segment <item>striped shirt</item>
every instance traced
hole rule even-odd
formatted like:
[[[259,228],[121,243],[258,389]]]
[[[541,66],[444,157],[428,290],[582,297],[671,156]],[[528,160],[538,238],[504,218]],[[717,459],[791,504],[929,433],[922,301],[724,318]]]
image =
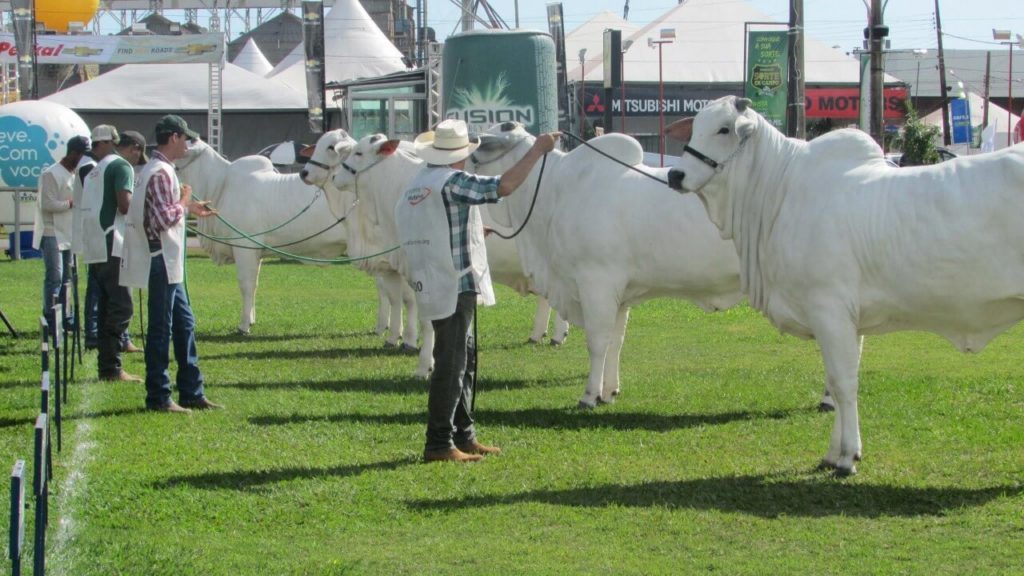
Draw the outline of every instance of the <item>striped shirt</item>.
[[[447,181],[442,190],[442,196],[447,213],[450,232],[452,257],[455,269],[460,271],[469,267],[471,263],[469,247],[468,221],[470,206],[488,203],[495,203],[499,201],[498,189],[501,177],[480,176],[457,170]],[[457,292],[478,292],[472,272],[460,276]]]
[[[156,171],[147,183],[145,196],[144,227],[148,239],[152,242],[160,242],[160,233],[170,228],[179,222],[185,215],[185,209],[175,198],[175,192],[171,178],[164,171]],[[164,162],[173,165],[165,156],[158,151],[154,151],[150,160]]]

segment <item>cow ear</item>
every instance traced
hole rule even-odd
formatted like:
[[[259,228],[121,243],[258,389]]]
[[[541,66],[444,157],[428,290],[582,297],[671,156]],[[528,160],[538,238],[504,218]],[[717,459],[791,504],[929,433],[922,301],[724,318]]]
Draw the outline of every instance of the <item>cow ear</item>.
[[[308,145],[301,148],[298,153],[298,156],[302,158],[307,159],[311,158],[315,150],[315,146],[311,145]]]
[[[752,135],[756,129],[756,122],[744,116],[737,117],[736,126],[736,133],[742,138],[746,138]]]
[[[378,155],[384,156],[388,156],[394,153],[398,149],[400,141],[393,139],[385,142],[381,144],[377,151]]]
[[[687,142],[692,138],[693,124],[694,117],[679,120],[672,123],[664,129],[666,135],[676,140]]]

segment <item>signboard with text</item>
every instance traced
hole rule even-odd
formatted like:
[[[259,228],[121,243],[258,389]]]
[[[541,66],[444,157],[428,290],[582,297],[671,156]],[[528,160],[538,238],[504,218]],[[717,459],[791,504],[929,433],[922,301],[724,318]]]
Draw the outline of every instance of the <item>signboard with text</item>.
[[[37,64],[115,64],[138,63],[220,63],[224,57],[226,44],[224,32],[173,36],[164,35],[134,36],[62,35],[37,35],[35,52]],[[18,52],[14,34],[0,32],[0,63],[8,64],[17,62]]]
[[[780,130],[785,131],[788,87],[788,31],[752,31],[748,33],[748,46],[746,78],[744,92],[746,97],[752,100],[754,109]]]
[[[858,87],[840,88],[809,88],[805,90],[806,118],[832,118],[855,119],[859,118],[860,110],[860,91]],[[904,88],[885,88],[884,93],[885,106],[884,117],[888,119],[901,119],[905,117],[906,111],[905,103],[908,96],[908,90]]]

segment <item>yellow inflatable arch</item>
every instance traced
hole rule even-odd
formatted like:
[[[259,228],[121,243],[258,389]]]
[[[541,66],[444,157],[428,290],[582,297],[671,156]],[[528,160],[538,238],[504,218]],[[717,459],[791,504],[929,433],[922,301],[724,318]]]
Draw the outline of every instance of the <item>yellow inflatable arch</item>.
[[[86,25],[94,16],[99,6],[99,0],[35,0],[36,21],[45,23],[46,27],[59,33],[67,33],[69,22],[81,22]]]

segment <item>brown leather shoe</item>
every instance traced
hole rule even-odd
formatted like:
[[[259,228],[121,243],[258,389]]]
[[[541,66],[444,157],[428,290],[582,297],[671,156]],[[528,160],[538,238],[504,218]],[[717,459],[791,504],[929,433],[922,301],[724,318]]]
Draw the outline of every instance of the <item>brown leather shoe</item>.
[[[141,353],[145,350],[137,346],[133,343],[130,340],[127,345],[124,347],[123,352],[126,353]]]
[[[151,407],[147,406],[147,409],[152,411],[174,413],[184,413],[186,414],[191,413],[191,410],[183,407],[171,400],[168,404],[161,406],[155,407]]]
[[[138,382],[143,382],[144,380],[142,377],[130,374],[126,372],[122,371],[116,375],[102,375],[98,378],[103,381],[115,381]]]
[[[223,409],[224,406],[208,400],[205,396],[198,399],[185,401],[181,401],[180,404],[182,407],[199,410],[210,410]]]
[[[467,454],[483,456],[501,454],[501,449],[497,447],[484,445],[475,440],[474,439],[471,443],[457,446],[460,451]]]
[[[442,450],[424,450],[424,462],[428,462],[448,461],[464,463],[477,461],[483,458],[480,454],[468,454],[459,450],[458,448],[454,447]]]

